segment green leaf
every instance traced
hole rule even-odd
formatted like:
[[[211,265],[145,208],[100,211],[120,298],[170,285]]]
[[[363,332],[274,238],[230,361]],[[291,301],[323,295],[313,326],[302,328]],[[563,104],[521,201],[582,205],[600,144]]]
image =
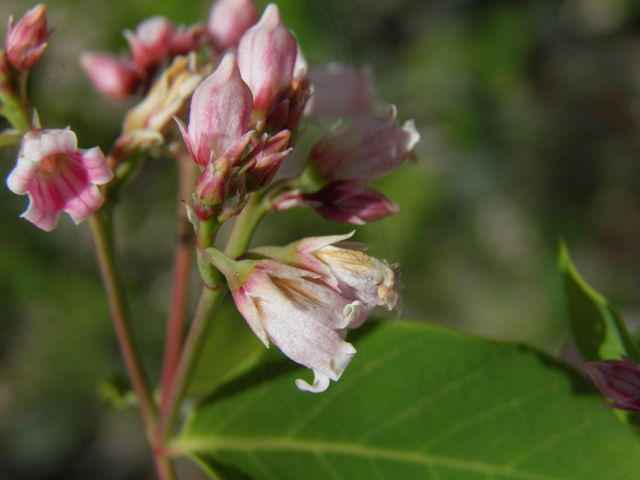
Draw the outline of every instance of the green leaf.
[[[442,327],[404,321],[396,326],[385,324],[354,343],[359,351],[338,383],[331,383],[327,391],[318,395],[297,391],[293,381],[299,377],[311,381],[312,372],[295,366],[287,359],[272,360],[218,391],[214,397],[194,411],[173,447],[192,457],[216,479],[391,480],[475,480],[633,480],[640,471],[640,445],[634,433],[600,405],[602,398],[582,375],[529,347],[477,339]]]
[[[217,387],[252,367],[266,351],[265,347],[251,330],[233,303],[229,301],[223,304],[217,312],[209,332],[194,375],[189,385],[190,395],[201,396],[211,394]],[[233,348],[228,347],[233,344]]]
[[[640,363],[640,349],[626,327],[619,313],[606,299],[590,287],[579,274],[571,261],[568,250],[561,241],[559,260],[560,269],[563,274],[569,309],[569,313],[572,332],[583,359],[588,362],[612,359],[620,359],[620,355],[625,355],[635,362]]]

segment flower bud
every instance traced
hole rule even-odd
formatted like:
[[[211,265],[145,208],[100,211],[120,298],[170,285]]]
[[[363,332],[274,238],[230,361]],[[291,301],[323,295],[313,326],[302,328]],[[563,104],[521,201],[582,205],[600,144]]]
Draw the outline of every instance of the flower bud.
[[[206,167],[196,183],[195,192],[199,200],[205,205],[210,206],[214,206],[223,202],[229,193],[229,188],[228,183],[230,175],[230,163],[226,156],[222,156],[214,162],[210,162]]]
[[[389,116],[367,116],[356,119],[346,127],[332,131],[317,142],[310,153],[309,161],[327,181],[357,180],[362,183],[366,183],[390,172],[402,164],[404,160],[413,156],[413,149],[420,138],[412,120],[400,127],[395,121],[395,108]]]
[[[9,63],[19,70],[27,70],[34,67],[39,61],[43,53],[47,46],[47,40],[53,31],[47,31],[46,8],[44,4],[40,4],[27,12],[22,19],[15,25],[13,17],[9,17],[9,24],[4,47],[4,51]]]
[[[277,172],[284,159],[290,152],[292,148],[287,148],[292,134],[287,130],[283,130],[277,136],[269,137],[265,134],[261,139],[259,143],[247,156],[243,162],[246,162],[244,172],[246,179],[246,188],[248,192],[257,191],[263,188],[269,184]]]
[[[109,53],[101,52],[83,52],[80,56],[80,63],[82,67],[97,91],[110,98],[122,101],[127,100],[130,96],[134,94],[140,83],[140,78],[137,73],[133,61],[127,58],[119,57]]]
[[[237,46],[240,39],[245,32],[258,21],[258,10],[254,0],[216,0],[213,4],[210,12],[207,27],[207,32],[211,42],[218,51],[223,51],[233,46]]]
[[[613,403],[605,405],[606,407],[632,411],[640,411],[640,365],[623,356],[623,360],[609,360],[588,363],[583,367],[589,375],[596,386],[604,395],[612,399]]]
[[[223,59],[215,72],[200,83],[192,97],[188,128],[178,120],[179,126],[188,150],[195,162],[202,167],[206,166],[211,159],[219,158],[238,141],[249,141],[244,137],[247,132],[252,108],[252,95],[250,89],[241,78],[235,56],[229,52]]]
[[[176,30],[175,25],[165,17],[157,15],[149,18],[140,23],[135,29],[135,33],[129,30],[125,30],[123,34],[130,46],[133,58],[140,75],[145,77],[149,69],[161,63],[165,57],[169,55]]]
[[[295,38],[283,23],[276,4],[269,4],[265,10],[259,22],[247,31],[240,40],[238,48],[238,64],[244,80],[250,88],[254,97],[254,110],[264,114],[270,107],[276,94],[292,81],[297,52],[297,46]]]
[[[401,207],[378,192],[352,181],[353,182],[338,182],[332,183],[315,193],[304,196],[304,200],[311,203],[318,214],[329,220],[360,225],[370,221],[375,221],[401,212]]]

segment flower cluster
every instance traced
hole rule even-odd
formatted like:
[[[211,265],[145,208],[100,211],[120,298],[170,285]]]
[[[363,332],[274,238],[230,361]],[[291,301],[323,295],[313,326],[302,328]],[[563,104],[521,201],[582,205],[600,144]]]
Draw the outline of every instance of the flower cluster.
[[[312,208],[328,220],[360,224],[398,213],[401,207],[367,185],[414,157],[413,150],[420,137],[412,121],[397,123],[395,107],[379,107],[373,98],[370,77],[356,68],[336,65],[310,69],[294,36],[285,25],[275,4],[269,4],[260,18],[254,0],[216,0],[206,25],[182,28],[157,15],[124,32],[131,54],[120,57],[106,52],[83,52],[80,62],[97,91],[120,101],[138,98],[138,103],[125,114],[121,133],[106,159],[99,148],[80,150],[72,130],[42,129],[36,115],[29,121],[29,104],[22,98],[21,141],[17,163],[6,182],[13,193],[30,195],[30,206],[22,216],[44,230],[53,230],[64,210],[79,224],[105,203],[103,193],[117,191],[126,177],[138,171],[129,156],[165,145],[163,151],[200,170],[194,186],[189,219],[195,227],[198,264],[206,288],[213,289],[224,273],[237,306],[254,332],[267,346],[271,340],[291,359],[315,371],[313,384],[298,380],[298,388],[318,393],[326,389],[330,380],[338,380],[356,351],[345,339],[346,329],[360,326],[377,306],[402,310],[400,268],[365,254],[363,245],[343,242],[352,235],[307,238],[284,247],[262,247],[246,251],[253,227],[247,227],[246,244],[232,259],[212,247],[220,224],[237,214],[262,215],[295,207]],[[18,98],[18,73],[33,67],[43,53],[48,37],[44,5],[30,11],[16,24],[10,21],[0,72],[4,97]],[[345,118],[314,145],[298,175],[273,181],[304,129],[298,127],[305,117]],[[184,149],[166,140],[181,133]],[[114,180],[102,193],[98,186]]]

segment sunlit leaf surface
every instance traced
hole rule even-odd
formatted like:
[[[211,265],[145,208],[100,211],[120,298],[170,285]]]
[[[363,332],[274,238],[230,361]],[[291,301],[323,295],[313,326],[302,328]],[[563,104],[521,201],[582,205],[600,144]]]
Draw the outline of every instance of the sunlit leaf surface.
[[[301,377],[310,380],[311,372],[294,367],[287,359],[277,359],[227,386],[194,412],[175,446],[197,460],[215,478],[335,480],[457,479],[528,480],[592,479],[597,480],[635,479],[640,469],[640,445],[634,433],[601,405],[602,399],[583,377],[540,353],[524,346],[481,340],[439,327],[403,321],[397,327],[387,323],[355,342],[358,352],[341,379],[322,394],[299,393],[293,381]]]

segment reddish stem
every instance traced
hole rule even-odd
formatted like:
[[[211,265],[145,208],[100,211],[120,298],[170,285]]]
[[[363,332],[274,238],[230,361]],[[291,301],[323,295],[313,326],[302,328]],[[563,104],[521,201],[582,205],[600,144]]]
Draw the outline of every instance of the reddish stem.
[[[193,192],[197,171],[195,164],[188,155],[181,154],[177,158],[179,173],[179,196],[180,202],[177,213],[177,228],[178,240],[174,256],[172,286],[170,302],[170,310],[168,322],[161,381],[161,405],[166,401],[181,353],[184,339],[186,306],[187,302],[188,284],[193,246],[193,228],[188,219],[186,209],[184,204]]]

